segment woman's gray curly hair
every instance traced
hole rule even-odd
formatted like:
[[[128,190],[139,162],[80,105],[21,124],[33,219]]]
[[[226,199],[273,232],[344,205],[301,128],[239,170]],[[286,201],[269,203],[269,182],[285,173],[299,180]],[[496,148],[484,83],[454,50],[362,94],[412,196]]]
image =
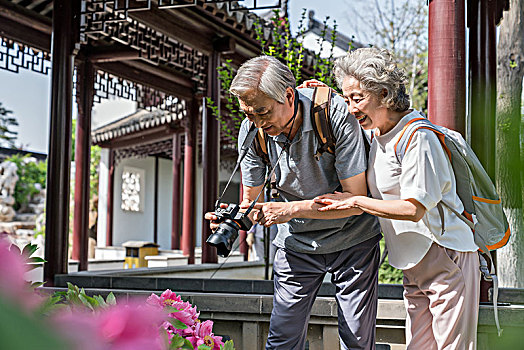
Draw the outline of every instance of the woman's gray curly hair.
[[[391,110],[398,112],[406,111],[410,106],[410,97],[406,92],[406,85],[408,80],[405,71],[397,67],[392,54],[388,50],[375,48],[361,48],[350,52],[336,60],[334,68],[334,73],[338,85],[341,89],[344,80],[346,76],[350,76],[359,81],[362,89],[378,96],[382,96],[382,92],[386,89],[387,93],[382,100],[382,105]]]

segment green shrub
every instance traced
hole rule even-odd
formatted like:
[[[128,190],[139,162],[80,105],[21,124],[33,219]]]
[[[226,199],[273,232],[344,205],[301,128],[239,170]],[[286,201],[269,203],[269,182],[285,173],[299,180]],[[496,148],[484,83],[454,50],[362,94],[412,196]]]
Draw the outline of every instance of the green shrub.
[[[46,184],[47,162],[38,162],[26,161],[31,155],[23,155],[15,154],[5,160],[13,162],[18,166],[17,175],[18,173],[19,178],[16,184],[14,196],[15,200],[14,209],[16,210],[25,209],[30,200],[33,195],[38,194],[40,190],[36,184],[40,184],[41,188],[45,188]]]
[[[389,265],[387,256],[385,262],[380,266],[379,271],[379,283],[390,284],[402,284],[403,274],[402,270],[397,269]],[[385,248],[385,242],[382,237],[380,244],[381,252],[383,252]]]

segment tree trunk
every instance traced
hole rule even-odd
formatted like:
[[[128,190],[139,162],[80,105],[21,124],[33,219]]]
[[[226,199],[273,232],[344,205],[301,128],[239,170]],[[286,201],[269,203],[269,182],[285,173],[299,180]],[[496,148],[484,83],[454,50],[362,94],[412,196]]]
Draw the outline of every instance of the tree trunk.
[[[520,159],[521,100],[522,86],[524,71],[524,44],[522,39],[524,35],[524,5],[521,0],[510,0],[510,11],[505,11],[501,27],[497,52],[497,112],[496,123],[497,127],[496,140],[497,161],[496,166],[497,187],[501,197],[511,228],[512,236],[507,246],[499,250],[497,254],[499,276],[502,286],[524,288],[524,251],[522,191]]]

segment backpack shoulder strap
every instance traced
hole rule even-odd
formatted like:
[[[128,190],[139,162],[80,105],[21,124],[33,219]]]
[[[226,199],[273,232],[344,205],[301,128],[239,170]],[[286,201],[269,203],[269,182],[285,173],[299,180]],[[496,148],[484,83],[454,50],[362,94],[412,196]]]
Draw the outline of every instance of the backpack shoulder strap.
[[[445,139],[445,135],[438,127],[433,124],[427,119],[423,117],[419,118],[415,118],[408,122],[401,132],[400,136],[394,146],[394,150],[397,160],[401,163],[416,131],[422,129],[428,129],[434,132],[438,138],[442,146],[451,161],[451,152],[446,144]]]
[[[316,136],[319,142],[319,146],[315,154],[317,161],[324,152],[335,154],[335,139],[330,121],[330,107],[332,95],[332,90],[328,87],[315,87],[312,98],[311,111],[312,124]]]
[[[259,128],[256,136],[254,142],[255,151],[258,156],[261,157],[266,166],[270,166],[270,162],[268,152],[268,145],[267,134],[260,128]]]

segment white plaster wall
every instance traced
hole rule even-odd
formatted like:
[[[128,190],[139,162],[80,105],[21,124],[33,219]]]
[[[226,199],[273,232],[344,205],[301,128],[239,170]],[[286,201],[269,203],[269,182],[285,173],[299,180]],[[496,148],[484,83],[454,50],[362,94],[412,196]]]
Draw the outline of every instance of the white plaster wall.
[[[155,163],[154,158],[150,157],[143,159],[125,159],[121,161],[115,169],[114,180],[113,215],[113,246],[119,246],[129,240],[138,240],[153,241],[153,224],[154,202],[154,167]],[[121,197],[122,175],[125,166],[143,169],[145,173],[144,197],[144,202],[143,211],[139,212],[132,212],[121,210]]]
[[[173,188],[172,184],[173,180],[172,167],[172,161],[167,159],[159,159],[159,163],[158,206],[158,243],[161,249],[171,249],[172,204],[172,196]]]
[[[149,157],[144,159],[124,159],[115,169],[113,215],[113,246],[119,246],[127,240],[140,240],[153,241],[154,189],[154,157]],[[159,186],[158,209],[158,243],[161,249],[170,249],[171,241],[172,181],[172,161],[167,159],[159,159]],[[125,165],[146,170],[145,185],[144,208],[143,212],[126,212],[121,209],[121,196],[122,174]],[[102,149],[101,153],[99,191],[99,214],[98,218],[97,239],[98,246],[104,247],[106,242],[108,173],[109,149]],[[201,164],[197,164],[195,171],[195,235],[194,239],[196,247],[201,247],[202,243],[203,208],[202,201],[203,173]],[[227,181],[230,173],[224,170],[220,170],[219,177],[220,181]],[[231,187],[239,186],[240,174],[236,173]],[[183,182],[183,165],[181,169]]]
[[[100,156],[101,156],[100,160],[99,173],[98,204],[97,239],[97,246],[102,247],[106,247],[106,239],[107,217],[107,201],[108,179],[108,175],[109,171],[108,167],[109,157],[109,149],[102,147]]]

